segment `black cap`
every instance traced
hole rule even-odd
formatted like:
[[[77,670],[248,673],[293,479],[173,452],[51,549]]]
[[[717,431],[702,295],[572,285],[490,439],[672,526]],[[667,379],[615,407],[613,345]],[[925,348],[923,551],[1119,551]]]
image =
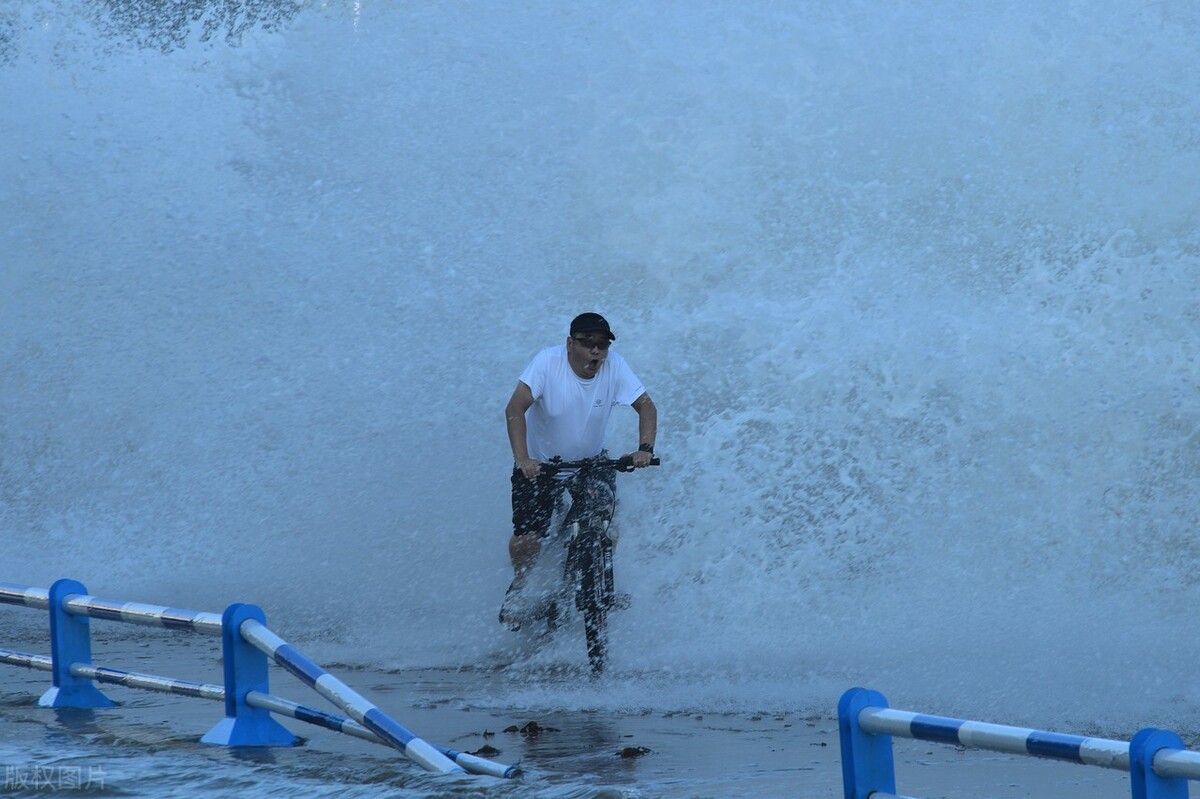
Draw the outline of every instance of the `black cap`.
[[[606,334],[610,340],[615,340],[616,336],[612,332],[606,319],[597,313],[591,312],[586,312],[577,316],[571,323],[569,332],[572,337],[579,333],[591,333],[600,332]]]

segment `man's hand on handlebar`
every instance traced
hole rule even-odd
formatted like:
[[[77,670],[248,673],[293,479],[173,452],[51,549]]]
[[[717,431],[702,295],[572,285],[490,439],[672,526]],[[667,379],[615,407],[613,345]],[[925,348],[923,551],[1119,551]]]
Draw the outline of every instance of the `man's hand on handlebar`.
[[[642,450],[638,450],[625,455],[622,460],[627,459],[631,461],[634,468],[639,468],[651,465],[653,457],[653,453]]]
[[[527,479],[533,480],[537,478],[542,466],[542,462],[532,458],[526,457],[524,458],[515,458],[515,465]]]

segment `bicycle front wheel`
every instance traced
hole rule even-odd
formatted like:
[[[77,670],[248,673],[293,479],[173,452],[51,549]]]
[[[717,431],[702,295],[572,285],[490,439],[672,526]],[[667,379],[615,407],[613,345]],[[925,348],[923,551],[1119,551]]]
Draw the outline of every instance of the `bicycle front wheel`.
[[[598,606],[584,611],[584,624],[588,658],[594,675],[602,673],[606,664],[608,643],[607,630],[607,609]]]
[[[606,540],[598,531],[592,531],[592,535],[584,535],[576,539],[573,555],[573,570],[576,577],[576,608],[582,613],[588,658],[593,673],[601,673],[606,665],[608,648],[607,621],[608,610],[612,603],[611,543],[605,546]]]

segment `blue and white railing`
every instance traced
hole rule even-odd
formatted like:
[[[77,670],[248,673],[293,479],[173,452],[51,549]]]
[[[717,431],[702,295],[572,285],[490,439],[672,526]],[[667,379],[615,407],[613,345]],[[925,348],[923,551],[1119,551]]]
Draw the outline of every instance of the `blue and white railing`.
[[[1167,730],[1151,728],[1140,730],[1131,742],[1085,737],[890,709],[882,693],[855,687],[842,696],[838,708],[845,799],[893,799],[897,798],[892,742],[894,736],[1110,768],[1130,773],[1132,799],[1188,799],[1188,780],[1200,780],[1200,753],[1187,750],[1179,736]]]
[[[89,708],[114,706],[114,702],[96,688],[95,682],[225,702],[226,716],[200,740],[204,743],[229,746],[292,746],[299,740],[270,716],[274,713],[395,748],[430,772],[468,772],[500,777],[516,777],[518,769],[424,741],[268,629],[263,611],[255,605],[233,604],[221,615],[129,602],[117,602],[88,595],[83,585],[73,580],[59,580],[48,590],[0,582],[0,603],[50,611],[51,657],[0,649],[0,663],[52,672],[53,684],[38,701],[41,706]],[[89,619],[96,618],[222,637],[224,686],[207,684],[93,665]],[[325,697],[350,717],[336,716],[269,694],[268,657]]]

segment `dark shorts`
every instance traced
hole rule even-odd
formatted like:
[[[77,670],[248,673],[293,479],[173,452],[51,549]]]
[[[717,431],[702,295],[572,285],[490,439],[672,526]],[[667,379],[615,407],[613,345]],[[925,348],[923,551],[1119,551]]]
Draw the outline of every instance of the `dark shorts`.
[[[512,480],[513,534],[517,536],[532,534],[543,537],[549,533],[555,505],[565,490],[570,493],[573,509],[589,515],[607,529],[615,511],[615,472],[611,469],[590,471],[586,476],[575,476],[563,479],[540,474],[535,480],[528,480],[520,470],[514,467]]]

